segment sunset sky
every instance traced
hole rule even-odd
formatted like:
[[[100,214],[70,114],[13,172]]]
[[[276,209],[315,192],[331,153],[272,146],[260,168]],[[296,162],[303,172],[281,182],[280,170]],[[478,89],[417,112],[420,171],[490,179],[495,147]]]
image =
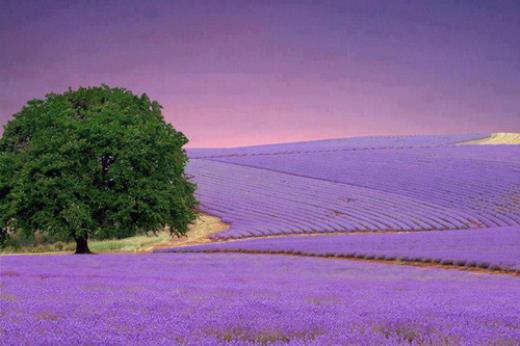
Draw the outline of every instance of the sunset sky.
[[[137,93],[145,92],[163,105],[164,117],[190,138],[190,146],[230,146],[365,135],[452,133],[467,132],[520,131],[520,1],[178,1],[0,1],[0,124],[4,123],[31,98],[41,98],[48,92],[62,92],[71,87],[105,84],[125,87]]]

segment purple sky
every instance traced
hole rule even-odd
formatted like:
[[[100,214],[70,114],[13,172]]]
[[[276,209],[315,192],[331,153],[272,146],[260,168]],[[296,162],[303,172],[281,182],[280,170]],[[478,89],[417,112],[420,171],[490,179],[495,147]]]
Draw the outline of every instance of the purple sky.
[[[240,1],[53,1],[0,1],[0,123],[4,123],[29,99],[42,97],[49,91],[62,92],[67,88],[105,83],[125,87],[137,93],[144,92],[164,105],[164,116],[191,139],[190,146],[227,146],[362,135],[511,131],[520,131],[520,1]]]

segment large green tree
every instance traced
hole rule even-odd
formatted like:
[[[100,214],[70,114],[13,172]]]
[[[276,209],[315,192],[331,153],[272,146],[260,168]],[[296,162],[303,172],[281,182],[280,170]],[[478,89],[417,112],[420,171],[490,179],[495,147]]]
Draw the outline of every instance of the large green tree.
[[[37,231],[44,232],[57,240],[76,240],[76,253],[90,253],[86,239],[122,238],[168,227],[173,234],[184,234],[195,217],[196,200],[194,196],[195,185],[188,180],[184,171],[188,159],[183,147],[187,142],[187,138],[164,121],[159,104],[145,95],[137,96],[126,89],[103,86],[70,90],[62,94],[50,93],[42,100],[32,100],[6,124],[0,143],[0,243],[11,233],[18,232],[29,235]]]

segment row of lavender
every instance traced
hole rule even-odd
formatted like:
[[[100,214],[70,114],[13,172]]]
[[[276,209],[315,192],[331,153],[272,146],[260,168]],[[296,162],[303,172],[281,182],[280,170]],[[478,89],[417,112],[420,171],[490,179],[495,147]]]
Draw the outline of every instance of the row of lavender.
[[[161,250],[165,252],[233,252],[278,253],[291,254],[347,257],[367,259],[393,260],[435,263],[492,269],[500,269],[520,273],[520,227],[451,231],[412,232],[400,233],[336,235],[322,236],[292,236],[211,243],[197,246],[191,246]]]
[[[465,215],[465,227],[495,227],[520,225],[520,146],[495,146],[491,148],[479,146],[481,155],[473,146],[450,146],[435,148],[386,149],[367,151],[313,152],[293,154],[258,156],[225,157],[214,159],[220,162],[260,169],[256,173],[261,176],[266,170],[285,173],[287,177],[296,176],[337,183],[338,185],[362,187],[387,193],[394,199],[396,195],[411,198],[419,204],[427,203],[443,211],[447,209],[460,215]],[[375,208],[371,209],[379,214],[379,209]]]
[[[199,186],[197,194],[203,210],[221,217],[233,227],[218,236],[222,238],[309,232],[452,229],[511,226],[520,224],[520,163],[514,161],[520,156],[520,146],[493,147],[483,147],[481,160],[473,147],[456,146],[447,148],[373,151],[369,153],[345,153],[294,154],[282,156],[227,158],[227,162],[193,159],[187,169]]]
[[[201,203],[201,209],[209,213],[220,217],[231,224],[231,229],[214,236],[218,238],[233,238],[277,234],[352,231],[438,230],[443,229],[460,229],[485,226],[478,218],[466,212],[448,208],[396,194],[323,180],[302,177],[237,165],[206,160],[194,159],[189,165],[188,172],[193,175],[198,185],[197,196]]]
[[[268,256],[187,254],[169,255],[26,256],[1,257],[0,324],[0,345],[295,345],[520,345],[520,306],[518,302],[520,280],[513,277],[486,274],[477,276],[468,273],[313,258],[291,258],[280,256]]]

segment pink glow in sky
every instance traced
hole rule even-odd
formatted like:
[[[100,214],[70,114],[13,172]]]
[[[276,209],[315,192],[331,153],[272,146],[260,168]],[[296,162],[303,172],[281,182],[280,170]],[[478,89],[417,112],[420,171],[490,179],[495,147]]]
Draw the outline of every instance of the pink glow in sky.
[[[217,147],[363,135],[453,133],[464,132],[520,131],[520,2],[516,1],[244,1],[23,1],[0,1],[0,123],[4,123],[31,98],[41,98],[49,91],[60,92],[72,87],[106,84],[125,87],[137,93],[145,92],[163,105],[165,118],[190,138],[190,146]]]

